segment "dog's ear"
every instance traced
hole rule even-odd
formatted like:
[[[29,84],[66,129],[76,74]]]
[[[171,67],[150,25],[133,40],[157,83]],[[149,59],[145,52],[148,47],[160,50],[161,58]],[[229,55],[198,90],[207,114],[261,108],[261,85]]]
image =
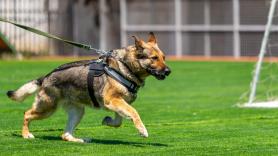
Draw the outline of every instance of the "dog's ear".
[[[138,39],[136,36],[131,36],[133,37],[135,41],[135,45],[136,49],[142,51],[143,49],[143,41]]]
[[[149,36],[148,42],[154,43],[158,43],[157,42],[156,38],[153,32],[151,32],[150,31]]]

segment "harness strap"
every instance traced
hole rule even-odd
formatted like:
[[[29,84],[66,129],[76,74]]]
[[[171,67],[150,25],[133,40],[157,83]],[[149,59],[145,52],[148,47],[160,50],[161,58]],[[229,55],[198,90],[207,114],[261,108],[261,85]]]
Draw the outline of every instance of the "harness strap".
[[[104,64],[102,62],[92,61],[92,63],[90,63],[88,76],[87,77],[87,84],[89,95],[93,103],[94,107],[95,107],[99,108],[100,106],[100,105],[97,100],[95,95],[94,86],[94,78],[97,77],[101,76],[104,72]]]
[[[114,69],[107,66],[104,66],[105,73],[117,81],[128,89],[129,92],[130,90],[130,92],[135,94],[135,92],[136,94],[139,88],[137,84],[127,79],[119,73]]]

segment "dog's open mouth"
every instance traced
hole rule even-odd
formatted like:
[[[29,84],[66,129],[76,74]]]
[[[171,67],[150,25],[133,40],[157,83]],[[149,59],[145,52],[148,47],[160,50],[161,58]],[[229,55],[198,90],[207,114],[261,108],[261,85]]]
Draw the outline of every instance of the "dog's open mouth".
[[[155,75],[155,77],[159,80],[163,80],[167,77],[164,75]]]
[[[159,80],[163,80],[167,77],[166,76],[164,72],[161,72],[155,69],[151,68],[147,68],[147,72],[152,75],[157,79]]]

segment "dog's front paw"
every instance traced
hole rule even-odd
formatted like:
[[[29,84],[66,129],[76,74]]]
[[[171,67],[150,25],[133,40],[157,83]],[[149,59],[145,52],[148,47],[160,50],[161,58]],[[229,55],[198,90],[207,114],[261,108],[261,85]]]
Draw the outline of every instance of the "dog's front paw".
[[[109,124],[113,122],[113,119],[111,117],[107,116],[103,119],[102,124],[103,125],[111,125]]]
[[[147,138],[148,136],[148,132],[146,128],[144,127],[146,126],[141,126],[143,127],[139,128],[139,132],[142,137]]]

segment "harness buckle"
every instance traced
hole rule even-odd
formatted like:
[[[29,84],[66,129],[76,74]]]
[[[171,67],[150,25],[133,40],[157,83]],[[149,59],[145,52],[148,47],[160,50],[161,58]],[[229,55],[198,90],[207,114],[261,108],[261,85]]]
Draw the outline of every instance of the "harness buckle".
[[[132,82],[130,85],[130,88],[134,89],[134,84]]]

